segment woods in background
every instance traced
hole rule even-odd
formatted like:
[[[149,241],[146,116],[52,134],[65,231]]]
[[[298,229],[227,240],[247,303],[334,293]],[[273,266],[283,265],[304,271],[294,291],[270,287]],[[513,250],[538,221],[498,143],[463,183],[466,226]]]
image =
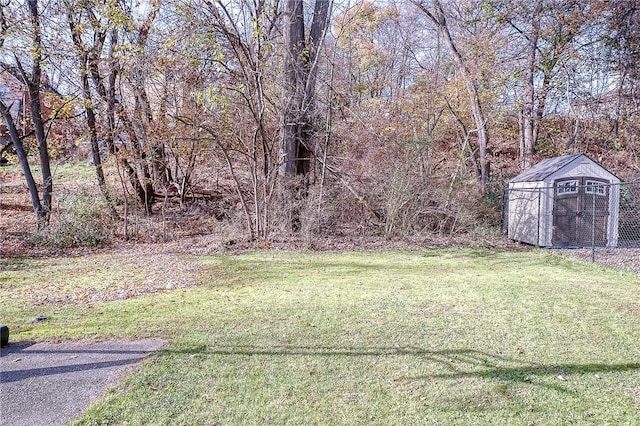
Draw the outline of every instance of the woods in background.
[[[124,0],[10,0],[0,8],[0,71],[21,70],[16,77],[27,93],[24,109],[30,111],[28,133],[13,132],[21,119],[10,113],[16,105],[0,79],[3,141],[12,143],[25,175],[40,229],[48,223],[55,180],[48,164],[87,152],[95,168],[96,182],[112,216],[126,219],[135,210],[150,216],[172,204],[185,211],[194,200],[216,199],[215,217],[240,222],[248,239],[268,240],[275,235],[371,232],[389,237],[416,232],[457,233],[496,221],[499,195],[506,180],[543,158],[574,152],[586,153],[623,179],[638,177],[638,140],[640,13],[633,1],[408,0],[404,1],[328,0],[150,0],[139,2]],[[37,148],[41,182],[32,177],[27,156],[31,145]],[[49,110],[38,105],[51,87],[59,98]]]

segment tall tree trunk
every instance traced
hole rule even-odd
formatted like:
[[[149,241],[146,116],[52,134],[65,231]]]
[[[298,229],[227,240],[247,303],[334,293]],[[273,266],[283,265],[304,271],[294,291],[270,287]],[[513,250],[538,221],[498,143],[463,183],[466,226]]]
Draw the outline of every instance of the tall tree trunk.
[[[7,126],[27,182],[37,220],[37,229],[43,229],[48,225],[51,211],[53,184],[44,121],[42,115],[40,93],[41,89],[43,52],[40,18],[37,0],[28,0],[28,4],[31,29],[31,56],[32,66],[31,73],[27,72],[18,56],[14,55],[15,62],[28,91],[32,125],[38,148],[42,180],[42,196],[41,198],[31,171],[25,150],[8,107],[0,100],[0,113],[3,117]],[[4,15],[1,15],[3,37],[0,41],[0,45],[3,44],[6,31]]]
[[[120,131],[116,127],[116,116],[120,118],[122,122],[126,124],[125,129],[129,130],[131,125],[122,106],[116,99],[116,83],[119,76],[119,70],[115,50],[118,44],[118,30],[110,30],[110,50],[108,54],[109,61],[108,72],[106,76],[101,75],[100,70],[99,55],[96,50],[89,60],[89,70],[93,84],[102,100],[106,105],[107,130],[106,139],[107,145],[110,151],[116,158],[125,171],[130,184],[134,190],[138,199],[145,207],[145,211],[150,213],[153,200],[146,195],[154,192],[150,186],[150,180],[140,179],[136,170],[122,153],[120,148],[115,142],[116,133]],[[135,133],[131,137],[135,141]]]
[[[92,161],[95,169],[98,186],[104,198],[111,207],[111,198],[106,184],[99,147],[97,127],[97,122],[89,77],[90,60],[91,56],[80,35],[77,24],[73,18],[71,6],[68,6],[67,17],[73,41],[79,56],[80,68],[80,75],[85,108],[86,119],[89,135],[92,154]],[[104,40],[104,34],[97,33],[94,38],[101,48]]]
[[[154,183],[159,182],[166,183],[164,146],[162,144],[154,145],[149,143],[149,131],[153,116],[151,109],[146,87],[146,71],[139,62],[130,73],[129,77],[134,86],[135,113],[133,118],[137,120],[139,126],[132,126],[134,132],[137,127],[141,130],[135,141],[135,147],[141,155],[138,167],[144,180],[145,196],[145,209],[147,214],[151,214],[152,205],[155,200]],[[150,3],[152,7],[139,29],[136,45],[137,49],[143,56],[140,60],[144,59],[144,54],[152,27],[160,9],[161,1],[154,0]]]
[[[328,16],[333,2],[329,0],[316,0],[314,8],[313,18],[308,38],[305,37],[304,9],[302,0],[285,0],[285,27],[284,98],[287,103],[284,107],[283,120],[283,136],[281,148],[281,154],[280,175],[286,184],[299,175],[304,179],[308,178],[311,167],[312,147],[315,124],[313,113],[313,102],[315,91],[318,55],[328,24]]]
[[[36,216],[37,227],[39,230],[45,227],[46,223],[43,220],[43,208],[40,200],[38,188],[32,173],[25,150],[14,122],[9,109],[5,104],[1,98],[0,101],[0,112],[5,122],[24,175],[30,195],[34,212]]]
[[[314,116],[314,100],[318,59],[318,55],[328,24],[328,17],[332,4],[332,0],[316,0],[308,39],[306,37],[303,0],[286,0],[284,9],[285,33],[284,84],[283,96],[284,102],[282,140],[280,154],[281,161],[279,171],[279,176],[285,200],[293,200],[306,197],[309,184],[314,148],[314,138],[316,127],[316,120]],[[295,207],[291,212],[292,226],[295,231],[300,227],[299,213]]]
[[[83,61],[81,69],[85,109],[87,125],[89,130],[90,141],[92,153],[92,160],[95,170],[98,185],[105,200],[110,204],[111,198],[107,187],[102,164],[102,160],[100,154],[100,149],[98,139],[97,126],[97,122],[86,68],[86,57],[81,60]]]
[[[287,103],[284,110],[283,137],[281,155],[280,176],[286,181],[285,185],[290,185],[290,181],[298,174],[299,153],[301,145],[300,125],[302,120],[301,111],[304,96],[303,83],[304,66],[302,57],[305,49],[304,35],[305,31],[304,25],[303,4],[302,0],[286,0],[284,12],[285,20],[285,48],[284,71],[284,99]]]
[[[536,0],[534,4],[531,25],[529,33],[527,59],[525,71],[525,95],[523,105],[523,121],[522,132],[523,150],[520,154],[521,158],[521,170],[529,168],[532,164],[533,155],[535,151],[536,137],[536,131],[534,111],[535,89],[534,82],[534,78],[536,62],[536,56],[538,41],[540,30],[540,24],[543,0]]]
[[[534,130],[533,137],[534,143],[537,143],[538,138],[544,115],[547,97],[548,95],[552,77],[549,71],[544,71],[541,85],[536,96],[537,100],[534,122]]]
[[[43,49],[41,37],[40,19],[38,9],[37,0],[29,0],[28,2],[32,27],[32,54],[33,66],[31,75],[29,77],[16,56],[16,62],[22,74],[24,80],[27,84],[30,100],[30,104],[32,123],[38,147],[42,179],[42,209],[39,220],[48,225],[51,210],[53,186],[52,175],[50,167],[50,160],[44,125],[44,121],[42,115],[40,94],[42,73],[41,66],[43,58]]]

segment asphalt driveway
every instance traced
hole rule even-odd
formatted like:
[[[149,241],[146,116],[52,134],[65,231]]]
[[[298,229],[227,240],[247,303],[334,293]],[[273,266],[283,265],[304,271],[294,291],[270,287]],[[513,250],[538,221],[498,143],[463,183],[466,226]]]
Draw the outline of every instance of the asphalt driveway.
[[[80,416],[92,402],[101,396],[109,386],[114,385],[120,377],[144,358],[148,353],[161,349],[166,342],[159,339],[148,339],[136,341],[108,341],[96,343],[79,342],[26,344],[22,343],[11,344],[0,350],[0,426],[22,426],[63,425]]]

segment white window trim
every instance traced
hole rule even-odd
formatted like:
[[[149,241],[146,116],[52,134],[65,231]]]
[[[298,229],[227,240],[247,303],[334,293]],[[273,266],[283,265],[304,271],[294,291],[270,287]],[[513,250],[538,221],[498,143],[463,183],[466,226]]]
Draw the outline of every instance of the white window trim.
[[[589,180],[585,180],[585,193],[588,194],[595,194],[601,196],[605,196],[606,194],[605,183],[601,181]]]
[[[574,194],[578,193],[578,180],[568,180],[560,182],[556,186],[556,195]]]

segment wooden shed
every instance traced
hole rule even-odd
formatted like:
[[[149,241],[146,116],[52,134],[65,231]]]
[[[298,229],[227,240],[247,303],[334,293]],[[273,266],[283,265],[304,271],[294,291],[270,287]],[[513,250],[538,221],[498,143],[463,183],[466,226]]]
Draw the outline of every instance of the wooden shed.
[[[513,240],[543,247],[576,247],[605,246],[612,247],[617,245],[619,201],[620,197],[620,179],[596,162],[584,154],[574,154],[544,160],[509,181],[507,217],[508,225],[508,237]]]

